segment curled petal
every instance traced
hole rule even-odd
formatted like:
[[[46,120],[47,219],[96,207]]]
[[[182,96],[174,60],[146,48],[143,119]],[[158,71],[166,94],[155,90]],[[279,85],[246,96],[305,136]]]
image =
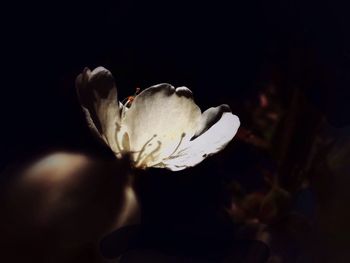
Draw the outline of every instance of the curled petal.
[[[89,126],[93,131],[98,133],[103,139],[114,151],[118,152],[115,141],[115,134],[117,130],[117,126],[120,122],[120,112],[116,86],[112,74],[106,69],[102,67],[99,67],[91,71],[87,68],[76,78],[76,87],[79,99],[87,120]]]
[[[204,112],[203,113],[201,117],[200,122],[198,126],[195,134],[192,140],[199,136],[209,129],[212,126],[219,121],[225,111],[226,112],[232,113],[230,107],[226,104],[224,104],[219,106],[214,108],[215,107],[210,108]]]
[[[209,156],[222,150],[234,137],[239,127],[240,123],[239,118],[231,113],[230,108],[226,105],[222,105],[215,108],[211,108],[203,113],[195,135],[189,143],[183,147],[175,154],[173,158],[163,162],[163,167],[167,168],[174,171],[182,170],[196,165]]]
[[[168,84],[160,84],[151,87],[140,93],[134,100],[130,108],[125,112],[125,116],[122,121],[122,133],[128,133],[132,156],[136,166],[150,167],[170,156],[184,143],[189,141],[195,133],[201,114],[199,107],[194,103],[191,91],[185,87],[175,88]]]

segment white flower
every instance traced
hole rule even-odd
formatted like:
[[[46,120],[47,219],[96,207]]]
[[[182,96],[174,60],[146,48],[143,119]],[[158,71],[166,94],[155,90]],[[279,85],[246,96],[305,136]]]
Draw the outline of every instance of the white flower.
[[[76,85],[80,102],[90,127],[112,150],[118,158],[125,154],[129,154],[135,167],[143,168],[152,167],[165,168],[175,171],[195,166],[207,157],[222,150],[234,137],[240,124],[238,117],[232,114],[228,104],[209,109],[202,113],[199,107],[194,103],[191,91],[185,87],[175,88],[169,84],[159,84],[146,89],[136,96],[129,108],[118,101],[116,87],[112,74],[106,69],[101,66],[91,71],[87,67],[77,78]]]

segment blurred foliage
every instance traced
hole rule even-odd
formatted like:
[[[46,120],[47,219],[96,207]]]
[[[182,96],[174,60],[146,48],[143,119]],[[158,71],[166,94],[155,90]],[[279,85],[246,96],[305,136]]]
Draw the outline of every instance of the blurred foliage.
[[[349,182],[350,138],[349,127],[336,128],[331,125],[324,113],[318,110],[308,98],[302,83],[297,85],[283,84],[288,82],[288,78],[283,83],[283,73],[272,66],[269,72],[265,77],[267,81],[261,86],[257,85],[256,91],[237,108],[244,120],[237,136],[241,144],[240,148],[255,149],[260,152],[251,164],[255,169],[246,170],[244,175],[251,179],[260,177],[261,185],[252,190],[247,187],[247,182],[238,177],[232,179],[226,186],[225,209],[234,222],[240,224],[242,237],[259,239],[270,245],[271,251],[271,257],[269,262],[346,262],[348,254],[344,248],[349,239],[349,229],[348,225],[349,213],[346,208],[346,204],[349,199],[347,188]]]

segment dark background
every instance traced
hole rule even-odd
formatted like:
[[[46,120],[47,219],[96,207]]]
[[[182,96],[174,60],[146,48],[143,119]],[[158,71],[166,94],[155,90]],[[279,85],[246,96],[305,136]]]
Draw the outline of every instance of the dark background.
[[[79,3],[15,3],[2,8],[1,35],[1,111],[1,151],[0,164],[2,168],[21,157],[50,149],[68,149],[89,152],[102,151],[87,128],[77,100],[74,85],[75,78],[86,66],[93,68],[102,65],[112,72],[116,80],[120,100],[134,93],[136,87],[144,89],[154,84],[166,82],[176,86],[185,85],[193,91],[195,100],[202,110],[226,102],[241,119],[242,127],[250,128],[243,101],[252,101],[263,87],[272,82],[277,86],[286,109],[295,110],[290,104],[296,91],[302,98],[303,102],[336,129],[345,129],[349,125],[350,45],[348,6],[340,2],[292,1],[244,1],[227,3],[219,1],[194,3],[178,1],[116,1],[111,2]],[[294,126],[307,131],[298,133],[288,126],[279,141],[288,141],[286,149],[278,149],[285,156],[278,167],[279,171],[287,171],[302,159],[310,155],[310,147],[302,147],[313,135],[313,125],[320,117],[307,113],[299,112],[297,117],[287,117]],[[232,162],[249,165],[256,160],[256,152],[248,150],[242,155],[235,153],[233,145],[225,156],[227,161],[223,169],[231,169],[227,163]],[[255,180],[245,179],[246,188],[254,188]],[[347,212],[340,209],[342,217]],[[210,180],[202,184],[212,185]]]
[[[349,92],[349,44],[347,5],[331,1],[326,2],[294,1],[243,1],[236,3],[213,2],[201,3],[154,1],[117,1],[93,3],[16,3],[2,9],[2,84],[1,117],[3,125],[1,130],[2,164],[16,152],[54,144],[84,147],[86,130],[77,103],[74,87],[75,76],[86,66],[92,68],[102,65],[111,70],[115,76],[121,98],[132,95],[136,87],[144,88],[157,83],[168,82],[174,85],[186,85],[194,91],[196,101],[204,109],[211,105],[242,100],[261,85],[264,67],[270,63],[275,63],[287,77],[288,85],[302,85],[310,101],[326,114],[330,121],[339,126],[346,125],[349,121],[347,104]]]

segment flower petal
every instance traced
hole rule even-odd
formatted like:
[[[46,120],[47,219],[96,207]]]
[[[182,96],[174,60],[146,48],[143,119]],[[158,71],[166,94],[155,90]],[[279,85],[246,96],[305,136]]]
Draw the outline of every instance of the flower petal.
[[[125,116],[122,120],[122,130],[118,140],[124,137],[123,133],[128,133],[128,137],[131,153],[136,166],[149,167],[172,155],[182,143],[188,142],[194,135],[201,116],[201,112],[198,106],[194,103],[191,91],[185,87],[180,87],[176,89],[172,86],[168,84],[161,84],[151,87],[145,90],[136,96],[130,108],[125,112]]]
[[[186,168],[195,166],[209,156],[222,150],[232,139],[236,133],[240,124],[239,118],[231,113],[231,111],[228,105],[222,105],[215,108],[210,108],[203,113],[195,135],[186,147],[178,150],[174,157],[163,162],[162,167],[175,171],[186,169]]]
[[[98,67],[92,71],[87,68],[76,78],[76,87],[80,102],[90,128],[101,136],[106,143],[111,147],[113,151],[118,151],[115,141],[115,134],[117,130],[117,126],[120,122],[120,112],[116,86],[112,74],[106,69],[102,67]]]

